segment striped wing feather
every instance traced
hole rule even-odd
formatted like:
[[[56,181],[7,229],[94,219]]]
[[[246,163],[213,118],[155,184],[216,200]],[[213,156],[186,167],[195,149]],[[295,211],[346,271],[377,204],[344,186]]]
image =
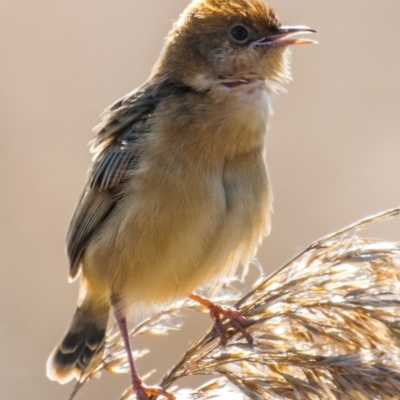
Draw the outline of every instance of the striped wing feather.
[[[128,172],[136,167],[139,156],[137,148],[137,143],[144,133],[149,133],[149,121],[160,100],[164,99],[173,94],[186,93],[193,90],[184,86],[180,86],[166,80],[164,83],[156,85],[145,84],[131,93],[116,102],[103,113],[101,123],[95,128],[96,136],[91,144],[91,151],[94,155],[92,164],[89,171],[87,182],[72,219],[67,236],[67,252],[70,262],[70,276],[72,280],[78,274],[82,257],[87,246],[94,232],[99,229],[104,221],[112,212],[117,202]]]
[[[153,111],[157,103],[153,91],[145,86],[128,95],[111,106],[103,115],[101,124],[96,128],[97,134],[91,145],[91,151],[94,155],[92,164],[89,171],[86,185],[74,213],[67,236],[67,252],[70,262],[70,276],[72,280],[79,273],[81,259],[88,244],[93,234],[110,214],[117,203],[119,190],[124,183],[126,173],[136,166],[138,153],[134,146],[146,130],[147,120]]]

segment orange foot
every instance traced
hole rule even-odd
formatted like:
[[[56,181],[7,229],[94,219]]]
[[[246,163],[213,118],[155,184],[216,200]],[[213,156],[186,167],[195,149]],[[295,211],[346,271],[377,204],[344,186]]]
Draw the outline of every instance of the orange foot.
[[[137,400],[148,400],[152,396],[163,396],[169,400],[176,400],[175,396],[169,393],[163,389],[159,387],[155,386],[146,386],[142,384],[140,385],[136,385],[135,392]]]
[[[253,344],[253,339],[251,335],[246,331],[247,321],[238,310],[228,306],[222,306],[211,301],[201,296],[192,293],[188,297],[193,300],[200,304],[209,309],[210,316],[214,322],[214,326],[220,339],[221,346],[226,346],[227,342],[227,336],[224,328],[222,322],[222,318],[226,318],[230,321],[234,328],[241,332],[243,336],[249,344]]]

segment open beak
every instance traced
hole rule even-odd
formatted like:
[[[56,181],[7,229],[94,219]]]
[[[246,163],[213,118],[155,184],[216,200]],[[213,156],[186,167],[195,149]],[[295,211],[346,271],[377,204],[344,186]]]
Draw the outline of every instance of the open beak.
[[[307,44],[317,44],[318,42],[309,39],[295,38],[292,36],[303,34],[317,33],[316,31],[307,27],[303,26],[281,26],[277,31],[273,32],[267,36],[260,39],[252,43],[253,46],[262,46],[281,47],[285,47],[290,45]]]

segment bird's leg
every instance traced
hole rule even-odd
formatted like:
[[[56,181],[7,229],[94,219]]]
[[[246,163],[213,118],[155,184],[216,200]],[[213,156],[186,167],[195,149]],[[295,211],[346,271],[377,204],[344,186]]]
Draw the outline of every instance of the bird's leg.
[[[149,397],[155,395],[159,396],[163,396],[169,400],[175,400],[175,396],[167,392],[159,387],[153,387],[145,386],[142,381],[140,377],[136,368],[132,354],[129,335],[125,313],[121,311],[121,309],[114,305],[114,314],[116,318],[121,334],[124,344],[127,355],[128,361],[130,367],[132,387],[136,395],[137,400],[149,400]]]
[[[243,336],[249,344],[253,344],[253,338],[246,330],[247,321],[243,316],[237,309],[227,306],[222,306],[213,302],[210,300],[193,293],[188,296],[191,299],[207,308],[208,308],[211,318],[214,322],[214,326],[217,333],[219,337],[222,346],[226,346],[227,342],[227,336],[221,320],[224,317],[228,319],[231,323],[234,328],[241,332]]]

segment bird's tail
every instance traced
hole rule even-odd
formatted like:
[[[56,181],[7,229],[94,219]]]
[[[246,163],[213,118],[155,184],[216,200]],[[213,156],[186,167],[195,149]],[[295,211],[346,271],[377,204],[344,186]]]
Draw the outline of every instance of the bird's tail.
[[[83,293],[82,300],[75,313],[67,332],[59,345],[53,351],[49,357],[47,363],[47,377],[51,380],[64,384],[74,379],[78,379],[87,372],[88,368],[96,357],[102,355],[103,347],[109,315],[110,305],[106,298],[100,298],[84,288]]]

